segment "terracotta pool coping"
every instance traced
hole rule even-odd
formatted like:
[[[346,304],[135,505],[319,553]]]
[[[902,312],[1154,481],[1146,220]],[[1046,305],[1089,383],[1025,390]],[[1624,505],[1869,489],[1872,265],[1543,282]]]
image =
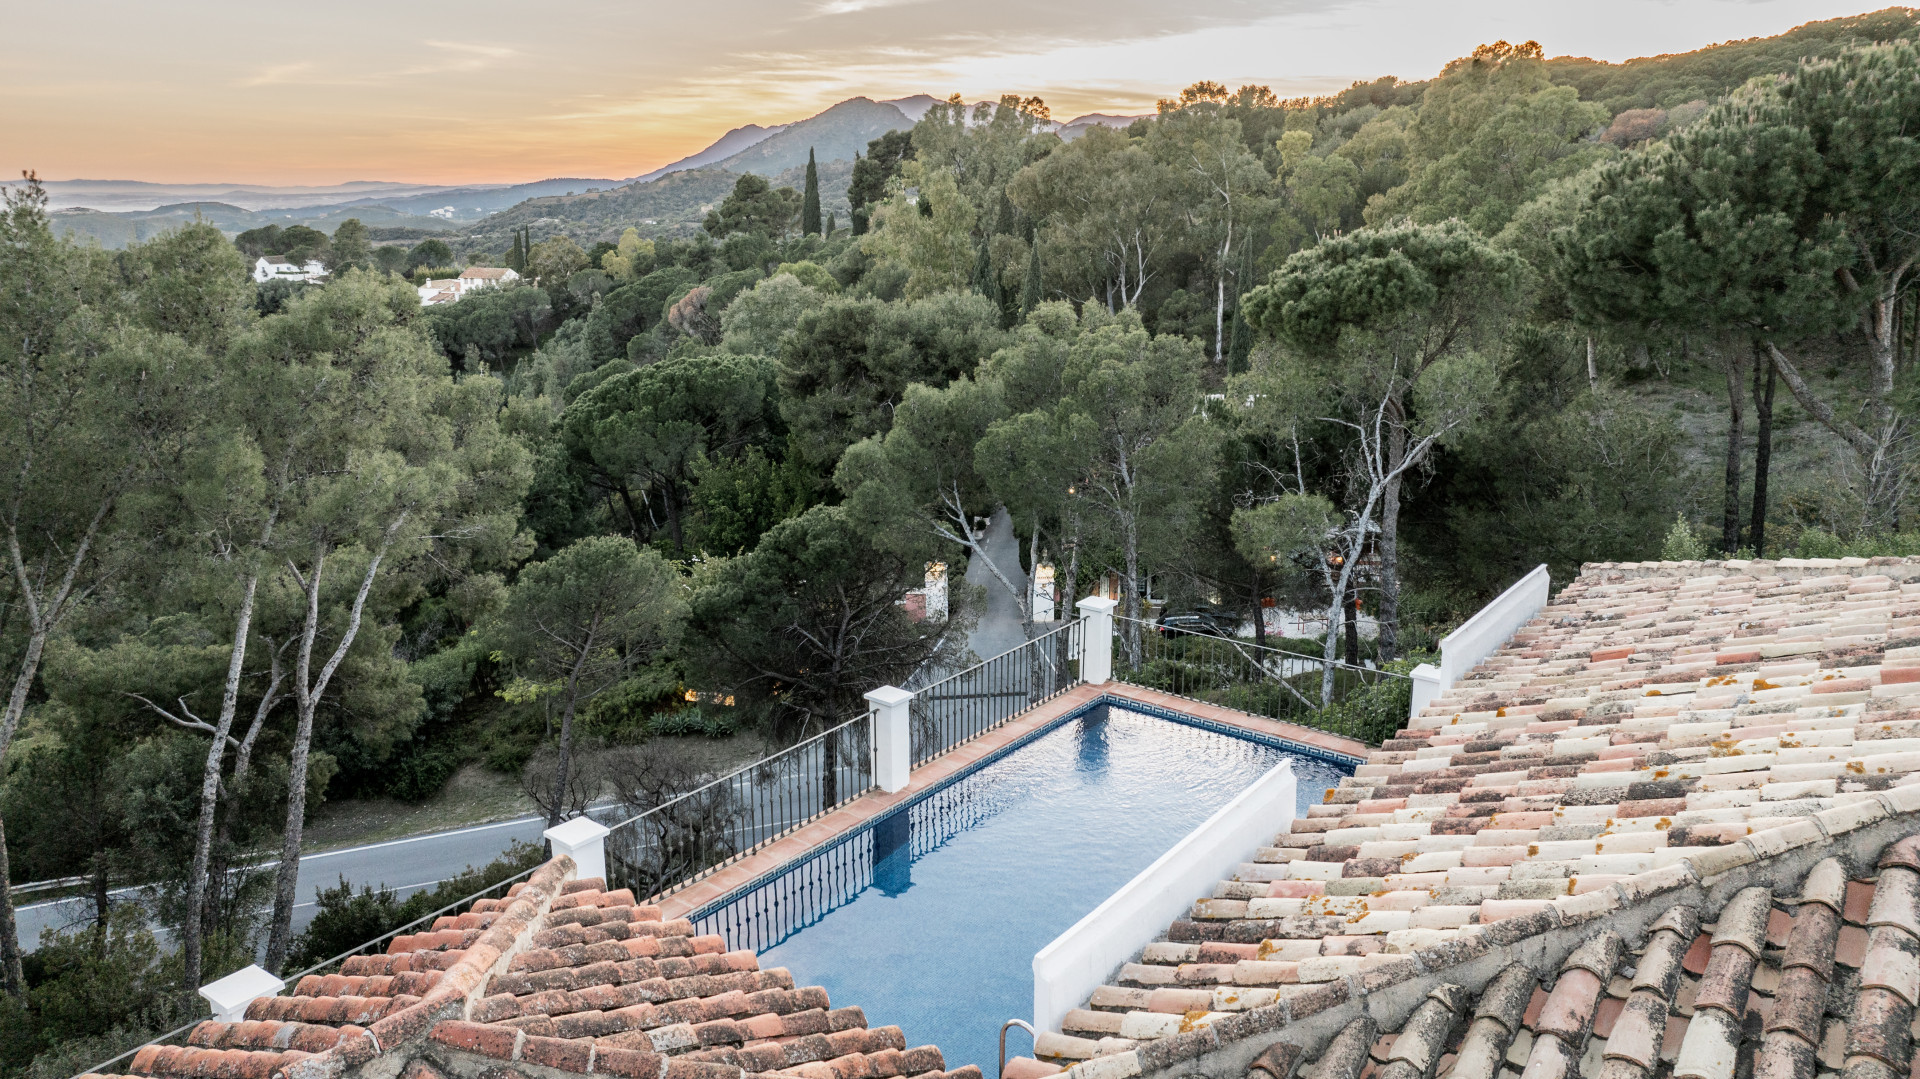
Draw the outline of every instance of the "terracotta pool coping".
[[[1067,714],[1104,697],[1129,699],[1207,721],[1364,760],[1371,749],[1360,741],[1118,681],[1096,685],[1080,685],[1021,714],[977,738],[956,747],[913,770],[907,786],[896,793],[869,792],[785,837],[660,901],[663,917],[671,919],[685,916],[787,864],[799,860],[825,844],[940,783],[984,757]]]

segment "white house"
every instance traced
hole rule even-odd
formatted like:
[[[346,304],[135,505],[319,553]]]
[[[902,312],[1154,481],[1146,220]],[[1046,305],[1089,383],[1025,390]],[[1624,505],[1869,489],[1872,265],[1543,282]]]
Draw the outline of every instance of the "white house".
[[[505,285],[520,279],[520,275],[511,268],[487,267],[467,267],[459,276],[463,293],[479,288]]]
[[[520,280],[520,274],[509,268],[485,267],[468,267],[455,279],[431,279],[418,288],[422,306],[430,306],[457,301],[469,293],[483,288],[496,287]]]
[[[276,280],[300,282],[312,282],[323,278],[328,274],[325,266],[317,260],[309,259],[302,265],[298,265],[281,255],[267,254],[257,259],[253,272],[253,279],[258,283]]]
[[[417,288],[423,306],[433,306],[457,301],[462,295],[459,279],[430,279],[425,283]]]

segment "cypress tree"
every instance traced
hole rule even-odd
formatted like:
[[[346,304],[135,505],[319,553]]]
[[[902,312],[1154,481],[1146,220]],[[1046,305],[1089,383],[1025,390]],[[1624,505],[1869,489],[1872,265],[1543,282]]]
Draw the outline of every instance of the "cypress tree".
[[[1243,246],[1241,265],[1237,283],[1238,291],[1230,332],[1228,348],[1228,373],[1243,372],[1248,369],[1253,340],[1253,333],[1243,314],[1245,296],[1254,286],[1253,256],[1250,244]]]
[[[814,152],[810,147],[806,172],[801,221],[803,235],[808,234],[818,235],[822,232],[821,209],[818,175]]]
[[[823,237],[830,240],[836,228],[836,219],[834,214],[830,213],[827,216]]]
[[[1030,250],[1030,257],[1021,299],[1020,313],[1023,318],[1031,314],[1041,300],[1041,266],[1036,231],[1029,244]]]

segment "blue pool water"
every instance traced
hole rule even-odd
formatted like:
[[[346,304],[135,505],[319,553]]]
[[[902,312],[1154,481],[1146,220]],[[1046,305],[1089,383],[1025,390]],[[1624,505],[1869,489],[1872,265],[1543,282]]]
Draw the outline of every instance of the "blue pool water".
[[[993,1075],[999,1026],[1006,1018],[1032,1018],[1032,956],[1265,772],[1292,758],[1302,810],[1349,770],[1255,741],[1121,709],[1100,707],[1088,711],[800,863],[694,917],[699,932],[724,934],[730,947],[757,949],[762,967],[788,966],[799,985],[823,985],[835,1006],[860,1005],[870,1026],[899,1025],[909,1046],[933,1044],[943,1049],[949,1070],[971,1062]],[[1009,1037],[1009,1056],[1031,1052],[1024,1033]],[[1213,882],[1194,881],[1197,897]]]

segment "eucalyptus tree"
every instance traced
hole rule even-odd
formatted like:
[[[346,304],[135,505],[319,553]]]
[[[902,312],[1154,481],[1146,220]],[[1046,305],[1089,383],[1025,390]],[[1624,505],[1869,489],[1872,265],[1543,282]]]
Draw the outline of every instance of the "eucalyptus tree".
[[[1052,487],[1051,496],[1061,499],[1058,516],[1072,522],[1074,534],[1095,537],[1114,552],[1111,568],[1120,578],[1126,622],[1122,634],[1135,661],[1139,656],[1139,629],[1148,564],[1155,554],[1190,539],[1196,505],[1210,474],[1219,436],[1203,415],[1200,373],[1206,361],[1197,341],[1178,335],[1149,336],[1133,310],[1111,316],[1089,304],[1070,336],[1059,375],[1060,395],[1055,402],[991,424],[976,452],[1004,491],[1026,476]],[[1047,375],[1035,370],[1026,376],[1030,384],[1045,384]],[[1002,371],[1018,366],[1011,358],[995,363]]]
[[[1350,463],[1358,513],[1344,572],[1350,575],[1376,511],[1379,529],[1381,656],[1396,655],[1399,596],[1398,538],[1401,492],[1408,472],[1423,463],[1440,438],[1478,413],[1492,368],[1485,355],[1523,283],[1524,266],[1516,256],[1496,249],[1464,224],[1357,230],[1292,255],[1267,283],[1242,301],[1248,324],[1282,342],[1290,354],[1271,367],[1269,378],[1312,385],[1329,396],[1313,397],[1267,384],[1258,392],[1271,400],[1311,401],[1307,408],[1337,409],[1331,420],[1351,432],[1357,450]],[[1327,647],[1331,656],[1334,627],[1330,624]],[[1297,430],[1291,420],[1276,428]]]
[[[1040,98],[1004,95],[995,102],[964,103],[957,94],[930,107],[911,131],[912,150],[921,170],[903,172],[904,183],[913,183],[911,177],[945,173],[953,178],[956,192],[966,201],[976,221],[989,221],[1011,178],[1023,167],[1045,156],[1060,144],[1051,130],[1049,109]]]
[[[1180,209],[1178,181],[1173,169],[1124,132],[1096,126],[1071,143],[1022,170],[1008,185],[1008,197],[1027,218],[1044,221],[1035,238],[1036,249],[1042,248],[1049,278],[1065,283],[1073,298],[1100,298],[1110,311],[1136,303],[1183,239],[1185,224]]]
[[[1088,440],[1082,436],[1085,421],[1063,406],[1072,346],[1082,327],[1070,304],[1052,301],[1038,304],[1015,332],[1013,343],[997,352],[982,365],[980,377],[997,384],[1007,417],[992,424],[971,452],[975,470],[1029,538],[1029,565],[1040,565],[1043,544],[1065,563],[1064,574],[1055,578],[1069,603],[1079,575],[1083,529],[1075,501],[1075,481],[1084,474]]]
[[[1187,218],[1189,236],[1207,249],[1216,297],[1214,328],[1214,363],[1223,363],[1225,354],[1227,278],[1234,275],[1241,246],[1249,243],[1257,222],[1271,214],[1273,180],[1257,156],[1248,150],[1242,138],[1240,121],[1225,114],[1216,102],[1197,101],[1184,107],[1165,109],[1148,131],[1147,149],[1179,179],[1178,202]]]

